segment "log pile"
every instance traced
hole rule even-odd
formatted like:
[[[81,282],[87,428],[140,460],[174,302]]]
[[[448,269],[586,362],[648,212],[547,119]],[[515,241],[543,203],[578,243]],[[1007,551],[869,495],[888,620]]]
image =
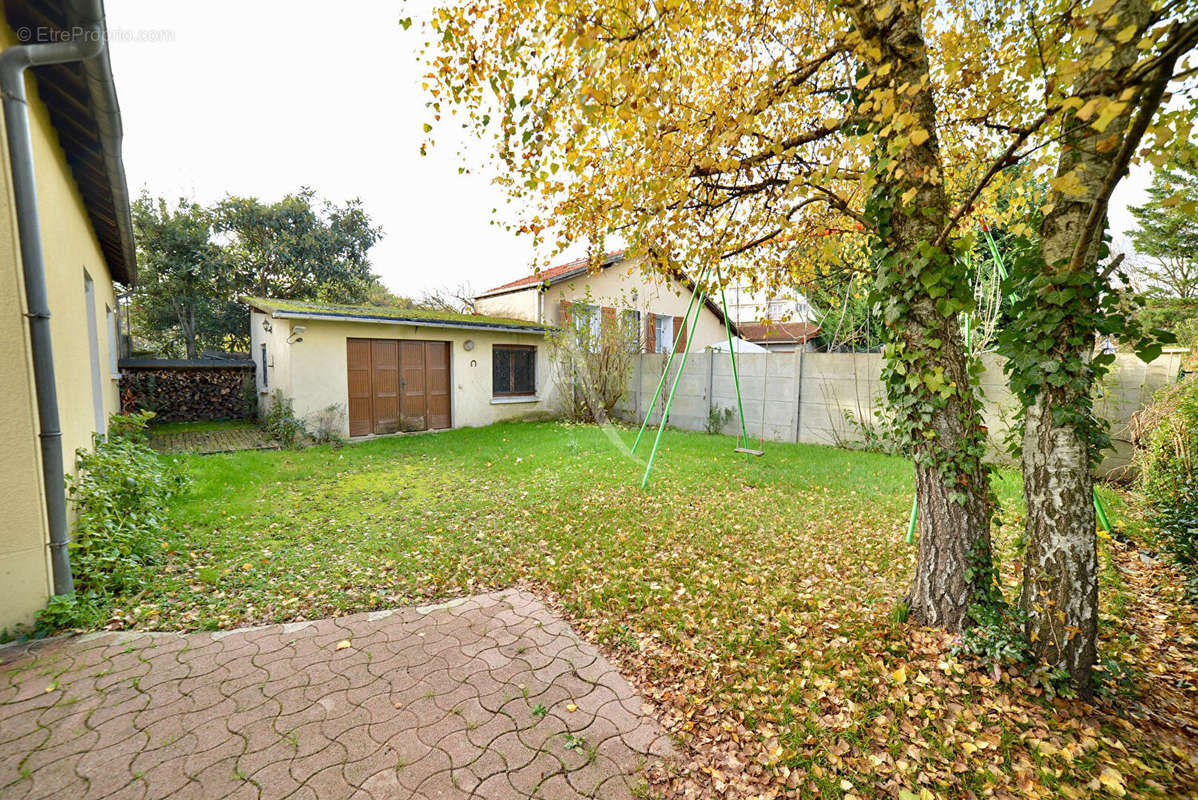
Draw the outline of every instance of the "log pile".
[[[253,363],[212,366],[180,366],[176,363],[168,365],[121,365],[120,393],[122,411],[150,410],[156,413],[155,422],[217,420],[255,418],[257,413]]]

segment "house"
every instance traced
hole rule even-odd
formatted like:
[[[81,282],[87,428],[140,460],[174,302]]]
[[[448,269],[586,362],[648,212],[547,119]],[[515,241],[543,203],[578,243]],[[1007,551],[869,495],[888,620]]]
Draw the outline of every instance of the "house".
[[[756,290],[745,284],[737,284],[728,288],[726,294],[730,318],[738,324],[747,324],[764,320],[816,322],[816,316],[806,296],[801,292],[785,289],[778,292]]]
[[[815,349],[812,341],[820,331],[816,316],[806,296],[796,291],[771,292],[755,291],[746,285],[736,285],[727,292],[729,315],[738,326],[744,339],[773,352],[794,352],[797,348],[809,351]]]
[[[560,326],[566,318],[589,319],[594,327],[600,325],[604,315],[626,312],[637,316],[637,329],[642,332],[642,347],[647,352],[666,352],[681,338],[689,350],[698,351],[727,338],[724,316],[717,299],[708,298],[687,331],[684,319],[694,285],[690,278],[684,274],[667,277],[642,269],[643,258],[626,258],[622,251],[607,254],[595,268],[587,257],[526,276],[486,291],[474,299],[475,310],[481,314],[490,314]]]
[[[819,325],[806,321],[788,322],[777,322],[767,319],[740,325],[741,336],[746,340],[762,347],[771,352],[790,353],[800,349],[809,352],[814,350],[813,340],[820,331]]]
[[[333,433],[351,437],[485,425],[504,420],[551,413],[556,409],[553,378],[545,338],[550,326],[525,320],[489,316],[367,306],[351,306],[251,297],[241,298],[250,308],[251,355],[256,362],[257,389],[263,409],[279,394],[291,402],[296,415],[313,425],[327,425]]]
[[[100,1],[8,0],[0,28],[0,86],[3,90],[5,138],[0,183],[0,368],[0,416],[6,423],[0,466],[0,501],[5,517],[0,532],[0,629],[30,622],[52,594],[72,591],[67,546],[69,526],[63,475],[72,470],[75,449],[91,446],[93,433],[105,431],[107,417],[118,410],[116,282],[132,285],[136,269],[127,185],[121,158],[121,123],[105,41],[104,20]],[[63,63],[42,64],[50,56]]]

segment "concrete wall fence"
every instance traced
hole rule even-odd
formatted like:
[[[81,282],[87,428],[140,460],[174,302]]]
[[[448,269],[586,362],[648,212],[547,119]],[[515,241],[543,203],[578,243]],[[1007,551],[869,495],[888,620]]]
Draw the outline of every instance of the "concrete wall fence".
[[[851,446],[864,440],[861,422],[869,424],[885,393],[881,381],[882,356],[878,354],[798,353],[738,354],[737,361],[748,434],[754,440],[764,435],[765,442],[794,442]],[[1099,471],[1106,475],[1130,463],[1131,447],[1126,428],[1133,413],[1147,404],[1157,390],[1177,380],[1181,359],[1180,353],[1167,353],[1148,364],[1129,354],[1120,354],[1102,384],[1095,411],[1109,422],[1115,448],[1107,453]],[[734,410],[722,432],[738,434],[737,402],[729,355],[710,351],[690,354],[674,399],[668,424],[684,430],[705,431],[713,408]],[[984,370],[980,383],[984,401],[983,413],[995,462],[1008,463],[1004,440],[1018,405],[1008,389],[1000,358],[990,354],[983,356]],[[634,361],[628,394],[615,411],[623,418],[640,422],[648,411],[667,356],[643,353]],[[681,360],[676,357],[657,405],[650,412],[651,423],[659,423],[665,400]]]

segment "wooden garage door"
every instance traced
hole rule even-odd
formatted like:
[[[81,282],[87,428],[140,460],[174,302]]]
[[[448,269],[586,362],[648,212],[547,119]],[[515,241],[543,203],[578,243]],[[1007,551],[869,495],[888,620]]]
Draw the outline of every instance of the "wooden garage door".
[[[415,340],[347,339],[348,400],[351,436],[447,428],[451,427],[450,394],[450,344],[446,342]]]

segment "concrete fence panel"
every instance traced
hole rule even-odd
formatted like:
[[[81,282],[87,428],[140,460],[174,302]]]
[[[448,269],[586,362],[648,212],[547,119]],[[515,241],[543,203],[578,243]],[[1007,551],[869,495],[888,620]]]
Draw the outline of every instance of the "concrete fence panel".
[[[879,414],[887,414],[881,380],[882,356],[875,353],[797,353],[738,354],[737,361],[746,426],[751,439],[842,445],[860,443]],[[1120,354],[1096,395],[1095,411],[1109,423],[1115,448],[1107,453],[1100,471],[1107,472],[1126,466],[1132,453],[1127,428],[1133,414],[1148,403],[1156,391],[1175,380],[1180,366],[1180,354],[1167,353],[1148,365],[1131,354]],[[738,435],[737,400],[730,359],[724,352],[692,353],[677,386],[668,424],[687,430],[705,431],[713,409],[732,409],[733,415],[722,432]],[[986,354],[979,382],[983,400],[982,413],[995,461],[1007,461],[1005,440],[1017,416],[1018,402],[1009,390],[1001,357]],[[652,424],[658,424],[681,360],[672,365],[656,407],[648,408],[666,361],[663,354],[643,354],[634,362],[628,394],[617,410],[624,418],[641,422],[648,413]]]

